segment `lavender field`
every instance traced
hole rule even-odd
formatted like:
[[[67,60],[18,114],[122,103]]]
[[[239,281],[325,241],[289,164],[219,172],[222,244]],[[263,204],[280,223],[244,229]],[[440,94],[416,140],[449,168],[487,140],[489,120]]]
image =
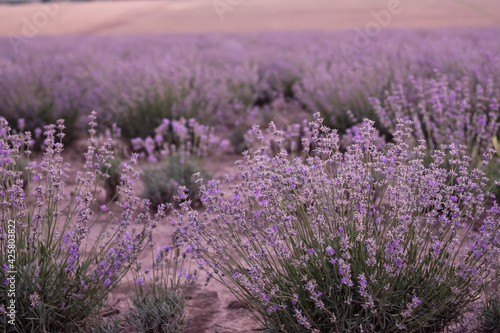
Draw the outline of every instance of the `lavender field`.
[[[363,49],[354,47],[354,32],[303,32],[289,33],[281,32],[239,34],[118,37],[44,37],[33,39],[26,45],[11,47],[9,39],[2,40],[1,71],[1,114],[10,121],[23,116],[29,129],[40,127],[63,116],[67,117],[67,126],[77,126],[81,129],[84,123],[77,121],[77,114],[86,117],[93,108],[105,119],[125,124],[127,116],[141,114],[144,119],[153,118],[151,125],[159,125],[162,117],[193,117],[203,124],[226,126],[230,131],[241,123],[249,125],[266,121],[265,115],[273,111],[273,104],[280,103],[309,115],[319,111],[333,127],[344,130],[357,122],[345,115],[350,109],[358,122],[364,117],[375,118],[375,108],[370,102],[370,98],[382,99],[392,86],[407,85],[411,77],[421,81],[444,75],[451,90],[461,86],[470,90],[470,99],[474,99],[478,85],[492,98],[498,89],[498,53],[500,41],[496,36],[499,29],[442,29],[438,30],[404,31],[398,30],[385,31]],[[133,138],[136,132],[125,133]]]
[[[5,332],[246,332],[256,329],[278,332],[500,332],[500,215],[496,195],[500,195],[500,29],[496,28],[387,29],[361,46],[354,32],[268,32],[119,36],[78,36],[36,37],[19,46],[7,38],[0,39],[0,239],[3,269],[0,273],[0,324]]]

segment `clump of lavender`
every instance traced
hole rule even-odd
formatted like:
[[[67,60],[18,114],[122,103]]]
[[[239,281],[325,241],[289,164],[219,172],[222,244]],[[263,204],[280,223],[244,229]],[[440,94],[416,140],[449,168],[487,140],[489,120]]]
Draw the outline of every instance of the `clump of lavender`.
[[[187,120],[183,118],[179,120],[170,120],[165,118],[158,127],[154,130],[155,134],[153,139],[150,135],[145,138],[135,138],[131,140],[132,147],[134,151],[138,152],[141,157],[147,157],[148,161],[152,162],[156,162],[163,159],[168,156],[174,156],[179,154],[196,156],[198,157],[205,156],[209,153],[220,149],[225,150],[228,145],[227,140],[222,140],[215,135],[213,127],[200,124],[193,118]]]
[[[167,159],[167,163],[159,168],[146,169],[141,177],[144,184],[143,197],[150,200],[152,207],[167,203],[173,203],[179,186],[185,186],[189,192],[188,196],[194,205],[199,204],[199,186],[195,184],[192,175],[197,172],[206,173],[200,165],[198,158],[217,151],[225,150],[228,144],[227,140],[220,140],[214,133],[213,127],[202,125],[192,118],[188,120],[182,118],[178,120],[163,119],[161,123],[155,130],[155,137],[148,136],[144,139],[136,138],[131,140],[133,150],[138,153],[140,157],[147,157],[148,162],[160,162]]]
[[[155,245],[150,243],[153,263],[151,268],[138,266],[133,268],[136,294],[131,297],[132,309],[124,317],[126,323],[133,331],[148,332],[183,332],[186,327],[185,313],[186,297],[186,288],[194,282],[197,276],[196,270],[192,272],[190,262],[183,251],[178,247],[173,247],[166,245],[153,251]]]
[[[470,168],[470,159],[464,145],[449,145],[438,148],[432,153],[430,164],[425,164],[426,144],[422,139],[414,149],[408,143],[412,134],[410,122],[398,123],[393,142],[380,151],[374,143],[378,135],[371,121],[365,120],[355,133],[352,143],[345,152],[339,151],[339,135],[323,125],[317,114],[310,126],[315,150],[304,147],[309,157],[291,159],[285,150],[270,158],[265,145],[252,154],[245,153],[244,160],[238,163],[240,171],[237,182],[229,175],[221,181],[211,180],[201,187],[201,199],[207,209],[202,213],[191,209],[187,203],[174,213],[178,227],[175,237],[185,246],[207,275],[227,285],[239,299],[248,303],[256,317],[267,328],[284,332],[392,332],[405,330],[416,332],[435,332],[459,322],[466,308],[477,300],[486,284],[493,282],[494,259],[497,254],[499,207],[496,201],[490,210],[484,209],[485,196],[483,190],[487,180],[481,170]],[[471,225],[481,217],[484,223],[478,233],[473,233]],[[450,168],[442,168],[446,156],[450,156]],[[261,131],[255,127],[256,137],[265,142]],[[277,142],[281,141],[280,133],[275,133]]]
[[[165,215],[161,208],[154,217],[148,211],[149,202],[141,200],[134,195],[134,185],[140,174],[134,167],[137,155],[122,164],[121,179],[118,189],[120,200],[96,207],[96,198],[101,189],[99,185],[106,176],[101,170],[101,166],[110,167],[113,157],[112,142],[108,140],[99,146],[96,140],[96,115],[93,111],[90,117],[89,144],[83,169],[77,173],[76,184],[69,195],[65,180],[67,173],[63,155],[64,121],[60,119],[56,125],[46,125],[43,157],[40,162],[28,160],[29,181],[24,192],[21,174],[15,167],[21,156],[20,147],[25,146],[24,154],[29,158],[30,152],[31,133],[13,134],[4,118],[0,118],[0,256],[3,268],[0,272],[0,302],[7,305],[8,271],[16,270],[16,329],[24,332],[71,331],[85,327],[99,312],[106,300],[106,296],[121,280],[136,260],[149,240],[158,220]],[[8,252],[10,235],[15,235],[15,260],[9,260]],[[2,316],[2,327],[7,330],[6,317]],[[9,225],[15,225],[14,232],[10,232]]]
[[[159,168],[153,169],[145,169],[141,177],[144,184],[144,188],[142,196],[150,201],[152,207],[156,207],[161,204],[173,203],[179,186],[184,186],[187,190],[186,196],[183,200],[189,199],[194,206],[199,206],[200,202],[200,193],[199,185],[195,181],[192,174],[199,173],[205,177],[209,174],[202,168],[199,160],[190,156],[177,155],[169,158],[166,164]]]
[[[482,310],[481,315],[481,319],[480,328],[482,332],[489,333],[497,333],[500,326],[500,300],[498,299],[498,295],[496,295],[487,299]]]
[[[285,149],[288,154],[292,157],[299,156],[305,156],[304,151],[308,151],[315,148],[315,143],[312,136],[312,130],[308,121],[304,119],[301,123],[294,123],[286,125],[281,131],[274,125],[266,129],[262,130],[262,140],[255,136],[253,129],[248,130],[244,135],[245,139],[245,145],[250,152],[260,149],[263,144],[270,149],[266,152],[271,156],[279,153],[281,149]],[[353,143],[354,136],[358,131],[361,124],[359,124],[347,129],[345,134],[339,136],[339,149],[343,151]],[[379,149],[387,142],[382,135],[378,135],[374,142]],[[280,136],[278,141],[273,140],[273,136]],[[353,123],[357,122],[354,118]]]
[[[498,98],[499,92],[491,78],[484,85],[478,84],[474,87],[467,76],[460,80],[450,81],[447,76],[436,71],[432,77],[427,79],[417,79],[412,76],[403,83],[393,83],[382,99],[372,98],[371,102],[382,128],[394,134],[398,119],[413,120],[415,130],[412,134],[416,140],[424,139],[431,154],[443,144],[467,145],[467,154],[472,158],[471,164],[477,168],[481,163],[483,154],[487,153],[500,127],[500,105]]]
[[[255,135],[252,129],[248,130],[244,135],[245,141],[245,146],[251,151],[258,149],[263,144],[270,148],[270,154],[277,154],[283,148],[293,156],[299,155],[303,150],[302,148],[306,146],[310,148],[312,141],[311,130],[309,127],[309,123],[306,119],[299,123],[294,123],[286,125],[282,130],[274,126],[263,130],[262,137],[266,141],[262,142]],[[274,134],[279,134],[281,138],[279,143],[274,142],[272,138]]]

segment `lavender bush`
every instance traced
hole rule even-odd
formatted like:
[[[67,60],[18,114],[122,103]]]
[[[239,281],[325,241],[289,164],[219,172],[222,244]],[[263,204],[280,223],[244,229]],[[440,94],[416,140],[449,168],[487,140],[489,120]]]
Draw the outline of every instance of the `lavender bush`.
[[[208,276],[224,283],[241,300],[248,303],[256,317],[266,329],[286,332],[391,332],[405,330],[415,332],[434,332],[448,328],[452,324],[466,326],[464,311],[480,297],[484,287],[494,280],[495,258],[498,254],[500,208],[496,202],[487,211],[484,207],[485,197],[483,189],[487,180],[481,170],[471,168],[465,145],[450,145],[435,150],[430,164],[425,165],[426,147],[424,140],[412,149],[408,143],[412,134],[410,122],[400,122],[394,134],[394,142],[379,150],[374,143],[378,135],[371,121],[365,120],[355,133],[352,144],[345,153],[339,152],[339,135],[323,125],[317,114],[316,120],[310,124],[314,151],[305,146],[309,157],[290,159],[285,150],[273,157],[266,155],[266,145],[252,154],[247,153],[239,165],[240,174],[235,184],[229,175],[223,181],[211,180],[201,187],[201,198],[207,210],[201,214],[185,204],[176,212],[177,236]],[[478,233],[473,233],[471,226],[481,218],[482,226]],[[451,169],[443,168],[445,155],[450,155]],[[276,142],[284,139],[274,129]],[[260,130],[255,128],[257,136],[265,142]]]
[[[245,146],[250,153],[261,148],[262,144],[268,148],[267,154],[272,155],[278,154],[284,148],[291,157],[304,156],[304,151],[309,151],[315,146],[312,132],[309,121],[305,119],[299,123],[291,123],[281,128],[275,125],[266,129],[262,130],[260,139],[256,136],[252,129],[248,130],[244,135],[245,141]],[[339,135],[339,149],[344,152],[354,141],[355,134],[361,129],[361,124],[357,124],[352,127],[347,129],[345,134]],[[379,134],[374,142],[377,148],[381,148],[387,141],[385,136]],[[272,138],[279,133],[281,138],[278,143]]]
[[[93,325],[90,331],[92,333],[118,333],[121,331],[120,326],[120,319],[118,318],[113,318],[113,317]]]
[[[461,144],[467,146],[467,153],[473,158],[473,166],[476,167],[480,165],[483,153],[487,152],[492,146],[494,139],[500,127],[500,105],[498,101],[499,92],[491,77],[484,86],[478,84],[472,92],[467,78],[451,83],[445,74],[436,73],[434,77],[426,79],[418,79],[411,77],[403,84],[393,84],[382,100],[375,98],[371,101],[381,127],[393,135],[398,120],[404,119],[413,120],[415,129],[413,133],[416,141],[425,139],[430,153],[444,144]]]
[[[190,263],[186,258],[185,252],[177,247],[164,246],[157,248],[156,253],[153,251],[155,244],[150,241],[149,246],[151,250],[152,262],[152,267],[143,267],[141,263],[137,262],[132,269],[135,291],[129,299],[130,310],[122,314],[117,314],[110,318],[105,318],[92,325],[91,333],[145,332],[143,333],[182,332],[186,329],[186,316],[185,312],[186,300],[186,289],[196,280],[197,272],[190,269]]]
[[[478,84],[473,88],[467,76],[452,83],[445,74],[438,73],[426,79],[419,79],[411,77],[406,82],[398,84],[392,84],[390,90],[386,91],[384,98],[380,100],[376,98],[370,99],[382,129],[390,134],[394,133],[397,121],[402,119],[413,120],[415,129],[413,133],[416,142],[421,139],[425,140],[429,157],[438,148],[444,144],[467,145],[467,153],[471,158],[471,167],[479,167],[483,161],[483,154],[487,153],[494,146],[497,134],[500,128],[500,105],[498,101],[499,91],[491,77],[484,85]],[[498,159],[496,156],[485,171],[490,181],[489,190],[493,188],[494,181],[500,179]]]
[[[138,265],[134,270],[136,290],[136,294],[131,297],[132,309],[129,313],[125,314],[125,321],[134,332],[156,333],[167,332],[177,333],[186,330],[186,316],[185,312],[186,298],[185,294],[186,288],[194,282],[196,277],[196,271],[192,272],[184,254],[179,248],[166,245],[158,249],[154,254],[152,250],[153,264],[151,269]]]
[[[156,207],[161,204],[171,204],[175,202],[175,198],[179,186],[184,186],[187,190],[186,199],[189,199],[194,206],[199,206],[200,200],[199,186],[193,178],[193,174],[198,173],[207,178],[208,173],[201,167],[200,161],[190,156],[177,155],[169,158],[166,164],[158,169],[145,169],[141,178],[144,184],[143,197],[148,199],[151,203],[151,207]]]
[[[140,157],[147,157],[148,161],[152,162],[156,162],[169,156],[184,155],[190,155],[198,157],[206,156],[210,153],[225,151],[229,143],[227,140],[222,140],[214,134],[214,127],[203,125],[199,123],[193,118],[187,120],[182,117],[178,120],[162,119],[161,124],[154,129],[154,137],[148,134],[145,138],[138,137],[131,140],[133,151],[139,153]]]
[[[491,297],[486,301],[483,309],[481,315],[482,315],[481,328],[482,332],[489,333],[493,333],[498,332],[500,325],[500,301],[495,297]]]
[[[152,296],[133,297],[132,301],[134,310],[127,315],[126,320],[128,324],[133,330],[133,332],[156,333],[170,332],[175,333],[179,333],[184,331],[186,327],[185,314],[185,297],[183,293],[177,293],[163,289],[156,289]]]
[[[62,120],[45,127],[45,150],[41,161],[28,161],[29,182],[25,185],[14,167],[21,157],[20,147],[25,146],[24,154],[30,156],[29,144],[31,140],[31,133],[13,134],[4,118],[0,118],[0,198],[1,202],[0,213],[1,238],[0,256],[3,267],[0,273],[1,326],[6,331],[39,332],[72,332],[78,329],[85,329],[99,313],[109,293],[136,262],[137,257],[151,238],[151,232],[164,213],[160,208],[154,218],[149,212],[149,203],[138,198],[133,194],[134,184],[140,175],[134,167],[137,156],[122,164],[122,175],[119,188],[120,201],[102,204],[95,202],[100,190],[99,181],[110,176],[100,170],[102,165],[109,169],[114,158],[111,139],[105,141],[103,145],[96,146],[96,116],[93,112],[90,118],[90,137],[83,170],[77,173],[76,184],[69,195],[65,180],[67,173],[63,156],[64,124]],[[14,326],[7,322],[5,303],[10,305],[7,291],[10,285],[15,285],[16,314]],[[16,254],[12,258],[12,248]],[[13,276],[9,271],[16,271]]]

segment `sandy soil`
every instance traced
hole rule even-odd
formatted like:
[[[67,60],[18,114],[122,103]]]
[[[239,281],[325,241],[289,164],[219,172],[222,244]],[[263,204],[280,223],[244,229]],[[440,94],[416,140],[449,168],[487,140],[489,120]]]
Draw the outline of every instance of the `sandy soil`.
[[[256,31],[267,30],[306,30],[351,29],[357,26],[362,27],[373,19],[371,12],[387,9],[390,3],[396,0],[205,0],[168,0],[164,1],[135,1],[91,2],[9,5],[0,5],[0,36],[15,34],[23,36],[73,34],[131,34],[154,33],[221,32]],[[400,13],[391,15],[388,27],[439,27],[462,26],[485,26],[500,25],[500,0],[421,0],[417,1],[400,0],[401,6]]]

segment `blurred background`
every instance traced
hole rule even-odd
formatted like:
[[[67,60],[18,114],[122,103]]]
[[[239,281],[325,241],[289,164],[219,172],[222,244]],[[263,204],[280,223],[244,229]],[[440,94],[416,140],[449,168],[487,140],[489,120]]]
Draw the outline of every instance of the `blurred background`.
[[[153,137],[152,131],[164,122],[192,118],[204,126],[215,127],[225,148],[239,153],[249,146],[245,134],[253,124],[265,125],[272,119],[280,126],[291,126],[320,112],[328,125],[347,135],[365,117],[375,120],[381,134],[390,141],[396,119],[418,116],[416,120],[433,122],[421,125],[421,133],[427,133],[429,127],[441,122],[444,131],[446,126],[440,118],[447,112],[459,112],[463,117],[465,110],[455,110],[465,99],[474,113],[479,107],[489,122],[489,113],[500,86],[499,46],[500,2],[496,0],[418,0],[177,0],[155,1],[68,1],[28,2],[3,0],[0,7],[0,113],[11,125],[22,119],[22,129],[41,132],[44,126],[64,117],[68,130],[65,144],[77,141],[91,110],[97,110],[101,129],[118,127],[126,145],[132,148],[131,140]],[[426,134],[426,139],[435,146],[443,139]],[[436,95],[435,85],[451,90]],[[482,139],[491,143],[491,132]],[[426,92],[433,92],[430,96],[415,98]],[[451,98],[436,104],[435,98]],[[444,102],[448,110],[439,109]],[[424,109],[422,103],[433,104]],[[395,107],[395,98],[402,104]]]
[[[61,7],[56,16],[52,17],[48,23],[40,28],[39,34],[51,35],[83,33],[98,34],[130,34],[153,33],[263,31],[268,30],[314,30],[351,29],[357,25],[364,25],[367,21],[372,19],[371,12],[386,9],[391,2],[387,0],[232,0],[168,0],[166,1],[87,1],[59,2]],[[414,1],[400,0],[402,11],[391,19],[390,27],[394,28],[478,26],[498,25],[500,21],[500,2],[493,0],[468,1],[464,0],[445,0],[441,1],[425,0]],[[0,35],[21,32],[24,16],[29,18],[40,9],[40,3],[35,1],[0,0]]]

